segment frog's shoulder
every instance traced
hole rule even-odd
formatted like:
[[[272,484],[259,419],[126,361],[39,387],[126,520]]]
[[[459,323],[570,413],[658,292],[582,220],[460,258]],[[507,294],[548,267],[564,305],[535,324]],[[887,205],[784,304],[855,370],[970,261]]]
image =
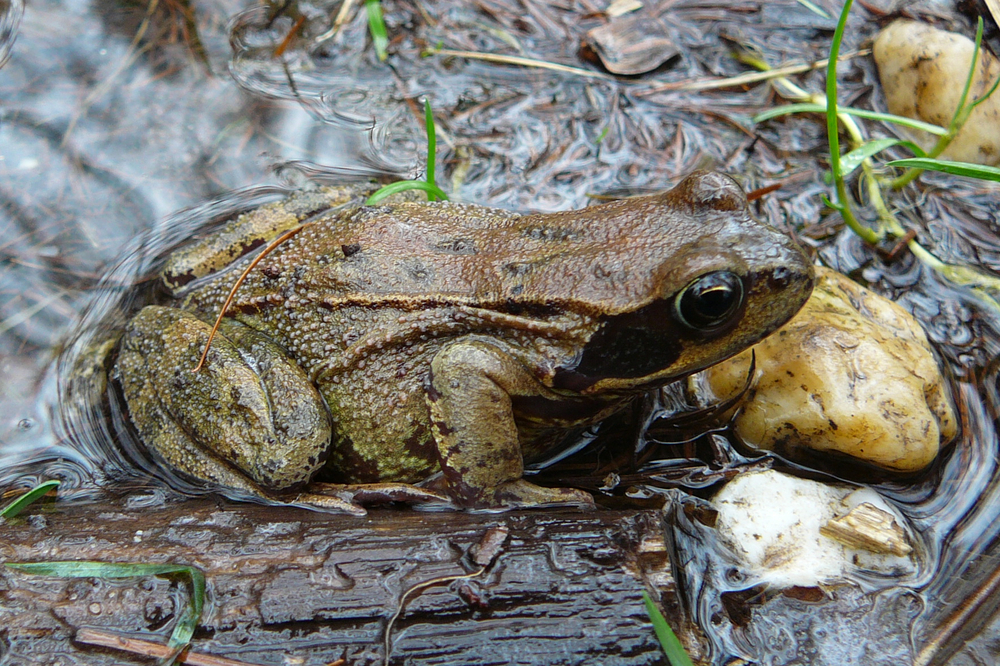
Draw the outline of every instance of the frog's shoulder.
[[[323,215],[347,206],[353,202],[357,205],[374,189],[373,185],[360,183],[292,192],[283,199],[257,207],[229,217],[220,226],[171,253],[161,270],[161,279],[168,292],[178,294],[189,284],[223,270],[245,255],[255,250],[270,240],[316,216]]]

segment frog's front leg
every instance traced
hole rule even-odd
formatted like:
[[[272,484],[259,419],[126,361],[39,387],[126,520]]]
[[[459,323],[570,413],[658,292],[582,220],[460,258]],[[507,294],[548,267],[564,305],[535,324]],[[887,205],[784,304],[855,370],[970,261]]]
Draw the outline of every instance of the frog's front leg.
[[[226,320],[211,345],[205,366],[198,372],[193,372],[212,327],[186,311],[148,305],[130,322],[121,344],[116,370],[132,419],[144,444],[175,468],[192,477],[260,496],[284,493],[307,483],[324,462],[330,445],[331,429],[329,411],[303,371],[272,340],[237,322]],[[333,497],[314,502],[306,501],[329,509],[362,514],[361,508]]]
[[[468,508],[521,507],[562,504],[593,505],[593,498],[582,490],[539,487],[523,479],[524,461],[511,397],[545,395],[548,391],[521,362],[490,342],[477,339],[466,339],[452,343],[437,353],[431,363],[431,378],[427,397],[444,477],[455,500]]]

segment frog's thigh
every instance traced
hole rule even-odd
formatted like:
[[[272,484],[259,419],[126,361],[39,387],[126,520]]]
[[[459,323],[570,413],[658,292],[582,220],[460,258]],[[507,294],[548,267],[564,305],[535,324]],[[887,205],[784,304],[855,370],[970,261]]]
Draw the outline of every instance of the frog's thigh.
[[[527,506],[553,504],[593,504],[592,496],[580,490],[541,487],[523,480],[523,458],[510,395],[536,395],[545,390],[523,364],[492,344],[479,340],[461,340],[449,345],[436,354],[431,364],[432,374],[428,399],[443,472],[451,493],[458,502],[468,507]]]
[[[188,313],[177,309],[147,306],[131,321],[124,336],[116,368],[132,418],[144,443],[182,472],[201,479],[260,494],[261,489],[278,491],[306,482],[323,463],[330,441],[330,418],[320,396],[301,369],[270,340],[243,325],[228,320],[212,343],[206,364],[198,373],[193,372],[212,327]]]

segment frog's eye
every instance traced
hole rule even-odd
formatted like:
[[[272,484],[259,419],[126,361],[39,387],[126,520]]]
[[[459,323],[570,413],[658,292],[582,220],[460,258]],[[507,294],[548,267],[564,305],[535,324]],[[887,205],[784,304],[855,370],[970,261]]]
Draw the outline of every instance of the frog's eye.
[[[742,281],[734,272],[722,270],[700,276],[687,285],[675,298],[674,307],[677,319],[692,330],[703,332],[713,332],[731,322],[743,305],[744,293]]]

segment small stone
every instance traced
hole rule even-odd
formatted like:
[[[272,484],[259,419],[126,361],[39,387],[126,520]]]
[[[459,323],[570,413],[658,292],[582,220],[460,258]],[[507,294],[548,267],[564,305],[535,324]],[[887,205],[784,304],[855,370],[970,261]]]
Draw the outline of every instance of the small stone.
[[[945,31],[912,20],[897,20],[886,27],[874,41],[873,53],[890,112],[947,127],[958,105],[971,63],[974,43],[965,36]],[[994,92],[989,98],[974,109],[960,132],[941,155],[948,159],[990,165],[1000,164],[1000,93]],[[981,49],[979,61],[967,101],[971,102],[985,94],[1000,75],[1000,62],[987,51]],[[911,131],[914,138],[927,150],[937,142],[937,137],[923,131]]]
[[[777,589],[841,584],[861,571],[901,577],[917,571],[917,558],[907,540],[904,517],[896,512],[887,501],[870,488],[856,489],[840,484],[828,484],[796,477],[772,470],[741,473],[717,493],[711,502],[718,513],[715,525],[720,542],[732,555],[743,580],[751,579]],[[848,522],[888,525],[893,537],[884,540],[889,546],[881,549],[869,547],[880,538],[858,538],[850,543],[827,534],[830,525],[851,516]],[[849,532],[867,531],[871,534],[878,530],[863,527]]]
[[[638,75],[655,69],[668,60],[679,54],[679,50],[672,40],[668,37],[666,28],[660,20],[644,13],[633,13],[625,17],[615,19],[604,25],[587,32],[587,41],[600,58],[603,65],[612,73],[624,75]]]

